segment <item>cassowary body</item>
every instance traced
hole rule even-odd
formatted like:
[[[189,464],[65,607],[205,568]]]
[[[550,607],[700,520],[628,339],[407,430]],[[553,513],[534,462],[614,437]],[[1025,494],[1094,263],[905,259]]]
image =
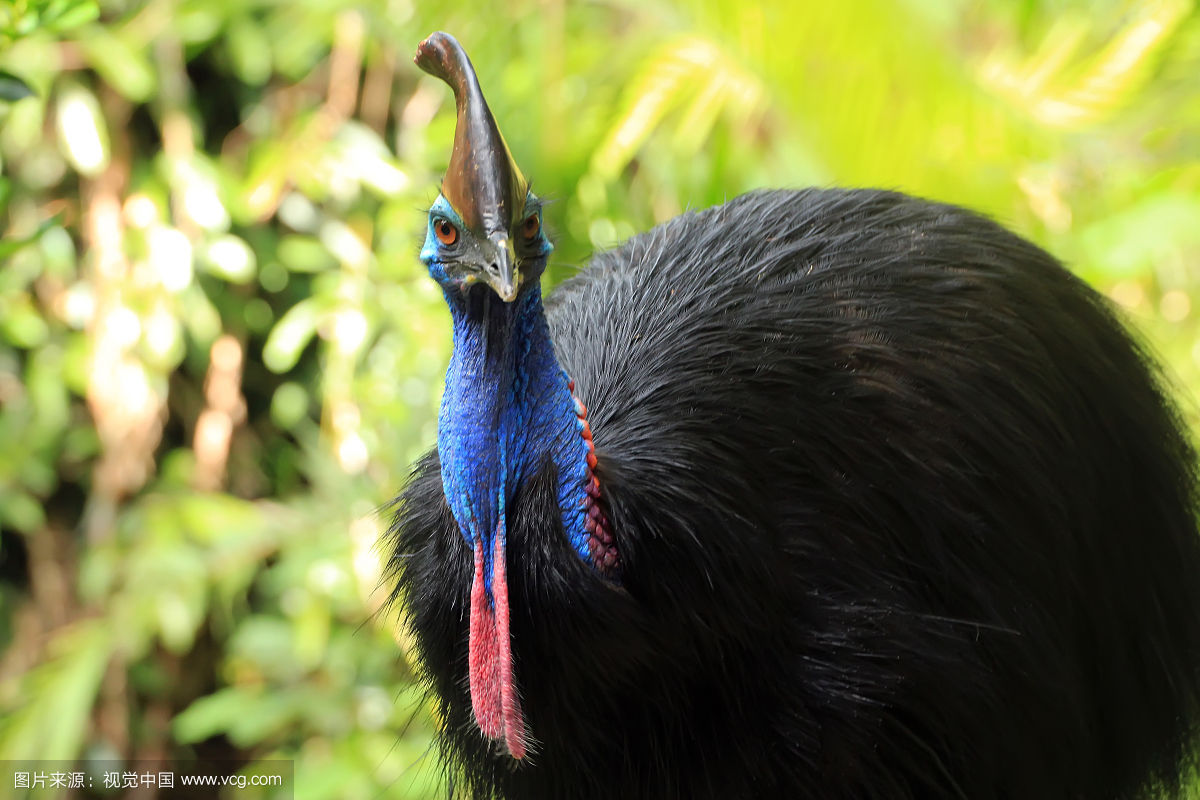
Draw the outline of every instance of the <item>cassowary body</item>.
[[[436,450],[423,459],[397,504],[392,564],[429,684],[441,703],[444,753],[470,796],[520,798],[1098,798],[1134,796],[1155,781],[1170,786],[1192,742],[1200,658],[1200,542],[1197,538],[1195,456],[1151,368],[1101,298],[1036,247],[967,211],[886,191],[762,191],[666,223],[599,257],[543,304],[537,280],[549,250],[540,233],[514,248],[511,303],[502,296],[503,271],[474,280],[437,240],[447,219],[464,238],[474,230],[453,200],[434,210],[424,258],[448,295],[456,336]],[[507,213],[509,229],[541,211],[532,195]]]

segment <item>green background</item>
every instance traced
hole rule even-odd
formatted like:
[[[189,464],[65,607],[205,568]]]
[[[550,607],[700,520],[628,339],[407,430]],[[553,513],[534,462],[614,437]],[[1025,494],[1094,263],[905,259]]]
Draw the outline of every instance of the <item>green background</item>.
[[[762,186],[848,185],[894,188],[979,209],[1046,247],[1113,300],[1169,365],[1188,422],[1196,426],[1200,362],[1200,14],[1190,0],[843,0],[837,3],[648,0],[421,3],[399,0],[0,0],[0,200],[0,760],[93,758],[261,761],[294,759],[298,798],[435,797],[441,779],[430,746],[433,722],[406,660],[407,639],[381,603],[378,507],[402,484],[412,461],[430,444],[449,344],[448,313],[415,256],[452,140],[454,117],[448,89],[410,64],[415,43],[436,28],[451,31],[467,46],[511,150],[547,205],[547,225],[558,242],[549,282],[579,270],[589,254],[680,213]]]

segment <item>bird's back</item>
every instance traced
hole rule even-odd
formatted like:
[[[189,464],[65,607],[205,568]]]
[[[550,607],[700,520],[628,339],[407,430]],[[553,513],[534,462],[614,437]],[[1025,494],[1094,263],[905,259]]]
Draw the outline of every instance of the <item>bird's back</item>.
[[[623,563],[616,582],[597,575],[571,555],[552,510],[553,475],[539,475],[520,489],[510,515],[514,660],[536,749],[528,764],[511,766],[468,731],[461,696],[447,700],[449,738],[478,787],[493,783],[512,797],[1055,797],[1121,797],[1177,773],[1196,713],[1200,632],[1200,543],[1196,534],[1195,457],[1154,372],[1100,297],[1035,246],[968,212],[883,191],[760,192],[671,221],[607,253],[553,293],[546,309],[556,352],[589,410],[604,500]],[[443,505],[397,524],[409,574],[434,584],[444,577],[449,601],[432,586],[408,597],[425,660],[449,659],[438,691],[454,695],[464,569],[445,563],[470,557]],[[408,509],[435,490],[435,459],[409,490]]]

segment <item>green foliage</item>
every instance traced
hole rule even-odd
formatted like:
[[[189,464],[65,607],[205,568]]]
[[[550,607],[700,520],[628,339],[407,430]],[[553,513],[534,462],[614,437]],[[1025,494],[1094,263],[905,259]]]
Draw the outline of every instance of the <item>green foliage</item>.
[[[96,19],[99,15],[99,8],[95,0],[11,0],[0,7],[0,38],[12,41],[39,31],[60,34]]]
[[[33,90],[18,77],[6,71],[0,70],[0,100],[11,102],[31,96],[34,94]]]
[[[412,461],[430,444],[449,341],[443,301],[414,258],[454,131],[448,89],[409,65],[407,54],[432,29],[451,30],[469,49],[510,147],[548,206],[547,222],[558,243],[550,281],[571,275],[590,253],[679,213],[764,185],[846,184],[892,187],[981,209],[1049,248],[1118,303],[1168,361],[1193,423],[1200,368],[1196,329],[1200,251],[1200,15],[1188,0],[1021,2],[946,0],[854,0],[840,4],[695,0],[575,4],[522,0],[503,9],[474,0],[452,7],[363,0],[20,0],[0,3],[0,751],[0,758],[294,759],[297,798],[435,797],[441,778],[429,753],[434,720],[415,683],[395,614],[381,611],[378,509],[403,482]]]

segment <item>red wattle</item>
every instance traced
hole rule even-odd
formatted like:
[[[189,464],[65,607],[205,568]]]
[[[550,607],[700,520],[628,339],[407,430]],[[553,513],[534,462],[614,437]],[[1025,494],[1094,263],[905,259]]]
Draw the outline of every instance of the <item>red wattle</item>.
[[[489,603],[484,578],[483,541],[477,542],[474,551],[474,575],[471,596],[471,608],[469,634],[469,677],[472,705],[477,724],[486,737],[493,740],[503,740],[510,755],[519,760],[525,756],[526,745],[523,715],[514,686],[509,628],[509,612],[504,545],[498,527],[493,543],[492,603]]]

